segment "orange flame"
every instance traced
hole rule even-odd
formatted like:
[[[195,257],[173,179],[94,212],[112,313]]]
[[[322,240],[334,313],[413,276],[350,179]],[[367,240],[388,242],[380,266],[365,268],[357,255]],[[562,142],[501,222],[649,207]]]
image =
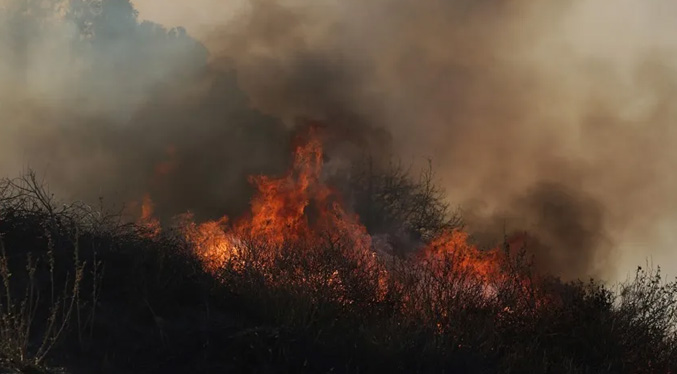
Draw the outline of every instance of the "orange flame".
[[[225,217],[215,221],[210,221],[199,224],[195,223],[192,215],[189,213],[180,217],[180,226],[183,234],[187,241],[192,244],[205,267],[215,271],[237,254],[237,247],[235,242],[233,236],[228,233],[227,228],[228,219]]]
[[[427,247],[424,252],[424,259],[433,263],[433,267],[442,264],[446,266],[451,266],[452,271],[465,273],[469,275],[478,277],[484,280],[494,280],[500,278],[503,272],[501,265],[503,262],[502,254],[498,248],[486,251],[479,250],[476,246],[469,244],[467,233],[459,230],[455,230],[445,233],[433,240]]]
[[[137,223],[141,229],[141,235],[148,237],[155,237],[159,235],[161,231],[161,227],[160,223],[154,216],[154,206],[150,197],[147,193],[142,199],[141,208],[141,217]]]
[[[272,283],[285,281],[305,287],[320,287],[338,292],[338,300],[350,303],[351,299],[345,295],[344,280],[352,271],[370,275],[370,279],[376,279],[377,297],[383,297],[390,287],[398,287],[389,278],[389,273],[374,251],[371,237],[356,215],[346,211],[337,192],[322,181],[323,149],[316,130],[312,129],[306,140],[294,148],[293,165],[287,173],[279,177],[257,176],[249,178],[256,189],[249,213],[233,221],[225,218],[197,224],[189,213],[180,217],[178,226],[185,239],[191,244],[206,269],[216,275],[226,266],[237,271],[252,267],[263,270],[266,279]],[[444,233],[426,245],[418,258],[433,274],[445,276],[448,272],[467,274],[479,282],[494,283],[505,278],[506,252],[499,249],[484,251],[469,243],[468,234],[458,229]],[[159,223],[152,219],[152,202],[146,196],[142,208],[142,221],[156,235],[159,231]],[[338,265],[327,269],[326,250],[337,250],[342,257],[355,265],[342,268]],[[290,255],[308,268],[279,269],[279,257]]]
[[[376,259],[372,250],[371,239],[365,227],[359,223],[358,217],[345,211],[336,193],[322,181],[322,145],[313,130],[309,140],[295,148],[293,167],[282,177],[255,176],[250,179],[257,190],[249,213],[232,223],[225,216],[219,220],[196,224],[190,215],[184,215],[179,225],[185,237],[195,248],[204,265],[209,271],[217,272],[228,263],[238,269],[244,266],[247,249],[256,248],[259,264],[269,268],[274,266],[273,261],[281,252],[290,250],[311,252],[323,247],[335,245],[342,250],[342,255],[351,258],[362,266],[376,266]],[[336,286],[341,284],[339,270],[335,269],[318,281]],[[305,253],[309,257],[321,257],[316,253]]]

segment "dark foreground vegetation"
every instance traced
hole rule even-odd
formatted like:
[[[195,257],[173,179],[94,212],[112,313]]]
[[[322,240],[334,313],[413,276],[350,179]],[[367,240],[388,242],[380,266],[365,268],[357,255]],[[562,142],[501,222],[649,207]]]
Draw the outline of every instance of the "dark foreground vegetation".
[[[658,271],[637,270],[636,279],[612,289],[599,283],[564,283],[548,277],[538,280],[539,287],[523,287],[531,269],[518,255],[512,261],[512,277],[501,281],[489,293],[462,280],[464,274],[449,274],[414,265],[405,258],[391,259],[389,289],[384,293],[371,272],[359,272],[354,261],[332,247],[304,249],[309,256],[298,256],[293,247],[278,253],[275,270],[257,267],[256,249],[249,252],[249,266],[243,271],[226,266],[215,274],[206,273],[190,245],[170,230],[152,239],[139,227],[121,222],[120,216],[78,204],[60,205],[30,176],[17,180],[5,180],[0,187],[0,372],[17,373],[279,373],[315,372],[360,373],[371,372],[436,373],[671,373],[677,372],[677,341],[674,330],[677,305],[677,285],[663,282]],[[343,278],[340,298],[330,283],[311,287],[296,280],[336,269],[350,275]]]

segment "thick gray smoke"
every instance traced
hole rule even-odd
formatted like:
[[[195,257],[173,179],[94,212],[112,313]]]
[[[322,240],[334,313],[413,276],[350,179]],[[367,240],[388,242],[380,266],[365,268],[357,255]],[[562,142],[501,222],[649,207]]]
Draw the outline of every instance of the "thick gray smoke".
[[[643,2],[627,0],[605,5],[586,0],[566,2],[502,1],[296,1],[251,1],[228,24],[204,36],[210,49],[237,69],[239,82],[259,109],[289,121],[303,115],[347,126],[388,128],[399,157],[432,158],[452,202],[463,206],[470,230],[500,240],[504,231],[527,230],[538,238],[542,263],[566,277],[593,275],[612,277],[620,264],[642,263],[647,255],[670,260],[668,253],[652,246],[667,245],[656,227],[674,220],[676,182],[674,176],[676,138],[673,122],[677,117],[670,104],[675,94],[676,43],[668,37],[676,31],[667,14],[675,14],[677,7],[668,1]],[[631,243],[643,245],[641,249],[623,248]]]
[[[0,109],[3,171],[23,164],[45,168],[54,186],[71,194],[120,194],[121,201],[150,191],[161,210],[193,209],[208,216],[241,208],[248,190],[245,174],[280,170],[285,165],[289,129],[301,119],[319,120],[377,154],[393,152],[395,156],[415,163],[430,157],[452,203],[462,205],[470,230],[491,241],[500,240],[505,231],[526,230],[537,237],[543,265],[566,277],[596,275],[613,277],[650,256],[667,266],[675,259],[669,249],[676,202],[673,197],[677,139],[672,123],[677,115],[670,105],[677,90],[675,26],[668,15],[677,13],[671,1],[618,0],[612,5],[592,0],[550,1],[451,0],[447,1],[361,0],[242,0],[227,7],[222,0],[202,0],[193,2],[137,0],[142,17],[186,26],[207,50],[177,29],[170,32],[152,23],[139,24],[124,0],[102,0],[98,9],[41,21],[9,12],[0,27]]]
[[[232,73],[212,70],[207,63],[208,51],[181,28],[168,29],[150,22],[139,22],[132,4],[124,0],[86,1],[40,1],[6,0],[0,14],[0,138],[2,143],[0,169],[5,176],[17,175],[28,166],[42,175],[59,197],[97,202],[99,196],[116,205],[140,200],[146,192],[154,198],[160,217],[191,209],[201,218],[214,217],[246,208],[249,194],[248,175],[282,170],[286,166],[288,132],[279,121],[250,108],[244,93],[238,89]]]

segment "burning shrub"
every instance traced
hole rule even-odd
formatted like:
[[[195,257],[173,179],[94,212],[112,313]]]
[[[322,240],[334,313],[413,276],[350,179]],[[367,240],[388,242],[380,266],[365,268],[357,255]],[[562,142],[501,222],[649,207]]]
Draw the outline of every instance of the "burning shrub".
[[[355,216],[345,211],[336,192],[320,181],[322,166],[322,149],[318,140],[311,137],[310,141],[296,148],[294,165],[288,174],[279,178],[260,177],[252,178],[258,192],[252,203],[251,213],[230,224],[225,217],[218,221],[195,224],[189,215],[182,216],[177,222],[179,229],[188,241],[194,243],[199,256],[203,258],[208,269],[217,275],[227,270],[233,272],[258,271],[268,287],[288,287],[303,290],[349,304],[371,293],[353,289],[358,285],[362,287],[368,284],[367,279],[374,283],[372,287],[377,288],[382,269],[371,246],[371,238]]]
[[[215,364],[225,371],[249,371],[253,368],[275,367],[282,371],[311,372],[337,370],[415,372],[446,371],[477,372],[671,372],[677,357],[675,330],[677,290],[674,283],[663,283],[659,273],[639,271],[635,280],[621,286],[618,293],[599,283],[566,283],[535,271],[521,238],[507,238],[502,248],[480,250],[450,221],[441,226],[433,222],[407,257],[377,251],[371,234],[358,215],[345,208],[339,194],[322,180],[322,148],[317,138],[312,137],[295,147],[295,161],[289,172],[281,176],[251,178],[257,190],[248,215],[199,223],[189,214],[178,216],[169,230],[162,230],[152,214],[152,200],[143,199],[141,220],[136,224],[123,224],[118,218],[80,204],[58,206],[32,175],[0,184],[0,229],[12,253],[4,258],[21,258],[27,248],[52,248],[57,264],[72,254],[73,243],[93,251],[79,251],[73,268],[58,266],[50,273],[65,292],[55,303],[34,308],[30,296],[25,303],[0,301],[4,359],[16,362],[23,355],[43,364],[46,352],[15,331],[24,332],[33,312],[58,326],[32,324],[32,334],[47,337],[49,348],[58,336],[64,347],[54,343],[52,350],[62,353],[74,345],[103,361],[110,351],[120,351],[111,370],[129,369],[145,372],[171,372],[180,368],[212,373]],[[30,255],[24,263],[14,260],[1,262],[0,275],[17,274],[17,268],[34,263]],[[99,260],[107,265],[107,276],[99,280]],[[31,265],[23,283],[31,296]],[[93,298],[85,301],[83,289]]]

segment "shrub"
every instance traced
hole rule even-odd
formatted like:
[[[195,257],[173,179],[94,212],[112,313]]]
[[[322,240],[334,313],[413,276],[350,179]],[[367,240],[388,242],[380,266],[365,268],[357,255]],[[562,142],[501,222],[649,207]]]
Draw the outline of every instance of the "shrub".
[[[675,336],[676,282],[664,282],[659,271],[639,269],[635,278],[614,288],[595,281],[564,283],[558,279],[535,273],[525,250],[501,252],[501,276],[486,278],[458,265],[462,258],[438,256],[423,261],[417,256],[373,257],[357,248],[350,237],[326,233],[311,241],[286,242],[274,248],[255,238],[243,238],[240,253],[215,270],[205,271],[193,242],[186,242],[181,232],[168,230],[157,236],[144,235],[142,227],[124,223],[120,217],[78,204],[59,205],[40,187],[34,176],[0,183],[0,221],[1,245],[0,278],[3,282],[0,292],[0,368],[16,371],[44,370],[52,364],[66,365],[75,372],[140,372],[147,373],[196,372],[451,372],[662,373],[675,372],[677,341]]]

